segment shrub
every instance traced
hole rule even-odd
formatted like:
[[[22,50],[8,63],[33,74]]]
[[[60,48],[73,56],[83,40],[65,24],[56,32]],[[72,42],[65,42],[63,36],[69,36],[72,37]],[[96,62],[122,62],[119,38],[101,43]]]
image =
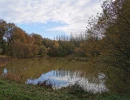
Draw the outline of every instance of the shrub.
[[[39,47],[39,53],[38,54],[42,56],[45,56],[47,54],[47,50],[45,46],[43,45]]]

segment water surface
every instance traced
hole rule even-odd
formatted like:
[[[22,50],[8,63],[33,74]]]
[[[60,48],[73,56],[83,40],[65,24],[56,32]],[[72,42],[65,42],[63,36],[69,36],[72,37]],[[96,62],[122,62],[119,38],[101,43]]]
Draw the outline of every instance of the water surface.
[[[110,85],[106,84],[107,80],[107,77],[104,72],[103,72],[98,68],[90,66],[88,66],[86,62],[82,62],[70,61],[68,59],[64,58],[50,58],[46,59],[40,58],[34,58],[30,59],[25,59],[15,60],[10,62],[6,65],[0,68],[1,75],[5,74],[9,72],[17,74],[19,74],[22,78],[26,84],[36,84],[39,82],[43,82],[47,80],[49,84],[50,82],[53,86],[53,88],[58,89],[64,87],[66,87],[70,85],[74,85],[76,83],[80,85],[80,86],[84,88],[84,90],[95,93],[100,92],[100,93],[102,92],[109,91],[109,86]]]

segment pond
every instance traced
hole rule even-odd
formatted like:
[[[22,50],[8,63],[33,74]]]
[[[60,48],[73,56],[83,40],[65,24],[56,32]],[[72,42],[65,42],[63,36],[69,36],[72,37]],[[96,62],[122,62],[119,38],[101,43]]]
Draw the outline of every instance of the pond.
[[[1,75],[5,74],[9,72],[17,74],[21,76],[22,76],[23,81],[27,84],[38,84],[39,82],[43,82],[47,80],[48,84],[50,83],[52,84],[54,89],[59,89],[63,87],[66,87],[70,85],[78,84],[85,90],[89,92],[98,93],[100,93],[108,91],[112,88],[114,88],[107,84],[108,83],[108,78],[105,73],[98,68],[97,67],[87,66],[89,65],[85,62],[75,61],[71,61],[65,58],[50,58],[46,59],[42,58],[32,58],[30,59],[22,59],[10,61],[7,65],[0,67],[0,69]]]

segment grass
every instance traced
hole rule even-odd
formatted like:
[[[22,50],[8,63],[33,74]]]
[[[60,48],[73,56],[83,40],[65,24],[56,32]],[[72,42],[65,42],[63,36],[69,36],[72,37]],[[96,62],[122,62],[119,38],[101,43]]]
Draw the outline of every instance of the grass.
[[[111,94],[107,93],[99,94],[94,94],[83,91],[79,86],[78,90],[76,85],[76,87],[74,86],[71,87],[71,86],[67,88],[65,88],[58,90],[53,90],[48,88],[32,85],[27,85],[23,83],[20,83],[5,79],[0,79],[0,100],[130,100],[130,98],[129,94]]]
[[[6,80],[0,80],[0,100],[64,100],[71,99],[75,96],[68,95],[64,92],[65,93],[61,93],[58,91],[53,91],[49,89],[47,89],[40,87],[32,85],[26,85],[21,83],[17,83],[12,81]]]

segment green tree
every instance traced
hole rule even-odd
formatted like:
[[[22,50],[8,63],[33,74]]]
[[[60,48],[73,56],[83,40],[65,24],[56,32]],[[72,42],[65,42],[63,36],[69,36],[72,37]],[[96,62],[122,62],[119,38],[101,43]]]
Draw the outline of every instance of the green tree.
[[[102,39],[100,40],[101,56],[101,62],[103,62],[108,65],[106,66],[111,66],[123,69],[125,74],[129,75],[127,74],[130,73],[130,33],[129,35],[130,31],[130,1],[128,0],[117,0],[113,1],[105,1],[102,6],[103,10],[103,13],[97,19],[99,20],[95,22],[97,24],[93,24],[90,26],[92,26],[90,30],[92,31],[92,34],[100,36],[101,35],[102,35]]]
[[[0,20],[0,54],[6,54],[6,50],[7,46],[6,48],[6,43],[4,39],[4,35],[6,31],[6,28],[7,24],[4,20]]]
[[[39,51],[38,54],[42,56],[46,56],[47,52],[47,50],[45,46],[43,45],[39,47]]]

